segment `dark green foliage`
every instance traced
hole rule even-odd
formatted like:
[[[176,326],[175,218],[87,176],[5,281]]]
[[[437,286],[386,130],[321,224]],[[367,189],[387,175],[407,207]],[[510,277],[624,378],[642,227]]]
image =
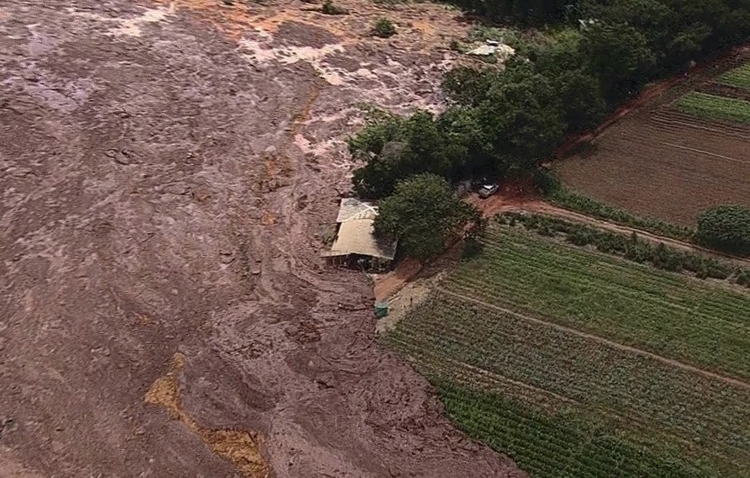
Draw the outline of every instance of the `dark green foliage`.
[[[528,404],[499,395],[466,388],[441,379],[432,379],[449,417],[457,427],[496,450],[509,456],[524,470],[536,477],[549,478],[611,477],[688,478],[708,477],[716,474],[697,469],[672,456],[661,454],[629,441],[606,427],[597,426],[590,419],[569,414],[553,414],[534,408]]]
[[[367,164],[354,171],[353,180],[355,192],[363,197],[376,199],[386,197],[392,193],[397,181],[421,173],[431,173],[447,178],[458,176],[466,161],[467,149],[455,135],[445,131],[442,125],[436,121],[432,114],[425,112],[420,112],[407,119],[391,118],[371,124],[349,141],[349,149],[354,157],[364,160]]]
[[[561,184],[554,172],[543,168],[539,168],[534,173],[533,179],[535,188],[542,194],[545,196],[550,196],[562,188]]]
[[[474,237],[470,237],[466,239],[462,252],[462,258],[469,259],[477,256],[482,253],[483,248],[483,244],[478,240]]]
[[[464,114],[464,123],[472,122],[477,133],[467,137],[477,138],[469,149],[471,156],[484,158],[474,168],[489,170],[498,175],[516,175],[532,171],[539,161],[549,156],[563,137],[566,129],[562,104],[552,82],[529,65],[520,64],[501,72],[490,70],[480,71],[464,67],[453,70],[445,77],[444,88],[450,97],[464,108],[452,110],[452,115]]]
[[[702,243],[714,248],[736,254],[746,255],[750,254],[750,209],[741,206],[725,205],[710,209],[701,214],[698,221],[697,239]]]
[[[397,183],[394,193],[379,204],[379,213],[374,224],[376,235],[398,238],[400,249],[409,256],[422,260],[428,260],[444,250],[447,243],[452,239],[459,239],[465,236],[474,237],[483,226],[482,214],[469,204],[462,201],[454,194],[449,183],[444,179],[433,174],[421,174]]]
[[[373,35],[383,38],[388,38],[396,34],[396,29],[394,24],[388,18],[382,18],[377,21],[373,30]]]
[[[600,83],[596,76],[582,69],[565,71],[553,77],[552,82],[553,87],[561,101],[563,120],[565,121],[568,133],[576,133],[593,129],[604,119],[607,111],[607,105],[603,97],[600,93]]]
[[[636,93],[651,75],[655,66],[655,58],[645,35],[635,27],[625,24],[608,24],[596,21],[584,27],[584,38],[582,44],[583,54],[587,57],[590,71],[599,78],[600,83],[606,97],[614,101],[618,101]]]
[[[328,15],[342,15],[349,14],[347,10],[334,4],[332,0],[325,0],[321,8],[321,13]]]
[[[542,24],[559,20],[570,10],[569,6],[572,2],[568,0],[496,0],[492,1],[472,0],[454,0],[453,3],[474,13],[494,21],[512,22],[525,25]]]
[[[651,241],[640,239],[635,232],[629,237],[616,233],[594,228],[562,219],[536,215],[513,213],[506,213],[496,217],[499,222],[513,226],[519,223],[528,230],[536,231],[539,235],[551,237],[560,235],[568,242],[577,246],[592,246],[601,252],[618,255],[635,262],[649,264],[656,268],[674,272],[689,272],[702,279],[711,278],[731,281],[744,286],[750,286],[750,270],[740,269],[732,265],[704,255],[680,250],[668,246],[663,243],[656,245]]]

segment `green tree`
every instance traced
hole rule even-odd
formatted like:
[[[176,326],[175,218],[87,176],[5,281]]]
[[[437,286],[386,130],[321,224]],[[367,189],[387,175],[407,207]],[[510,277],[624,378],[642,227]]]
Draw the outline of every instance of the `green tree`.
[[[446,73],[442,86],[443,89],[451,100],[460,105],[467,106],[477,106],[483,102],[487,97],[487,93],[494,83],[502,81],[502,73],[495,70],[488,69],[480,70],[475,68],[463,66],[459,66]]]
[[[531,66],[524,64],[510,65],[505,73],[495,81],[489,89],[484,100],[477,106],[479,119],[491,143],[496,172],[501,175],[525,173],[533,169],[538,162],[548,157],[563,139],[566,126],[563,119],[560,100],[550,80],[545,76],[535,72]]]
[[[552,84],[562,105],[562,112],[563,118],[567,125],[567,131],[573,133],[593,129],[604,119],[607,109],[607,105],[601,93],[598,79],[582,69],[563,72],[553,77]]]
[[[375,233],[380,236],[393,237],[399,239],[399,247],[409,256],[423,261],[434,257],[443,251],[449,239],[473,235],[483,224],[481,213],[471,205],[460,200],[453,192],[450,185],[445,179],[433,174],[420,174],[398,183],[393,194],[379,203],[379,214],[374,222]]]
[[[698,220],[697,239],[701,242],[711,247],[733,253],[740,254],[750,254],[750,209],[735,205],[723,205],[708,210],[701,214]]]
[[[454,178],[462,169],[468,153],[460,138],[444,130],[431,113],[422,111],[406,119],[392,118],[380,123],[371,124],[349,142],[350,152],[356,157],[367,162],[364,166],[355,170],[353,177],[354,190],[360,197],[379,199],[391,194],[397,181],[416,174],[428,172],[447,178]]]
[[[589,68],[600,80],[605,95],[610,99],[616,101],[635,94],[649,77],[655,65],[655,58],[645,35],[634,27],[623,23],[609,24],[599,21],[595,21],[584,28],[583,52],[589,58]]]

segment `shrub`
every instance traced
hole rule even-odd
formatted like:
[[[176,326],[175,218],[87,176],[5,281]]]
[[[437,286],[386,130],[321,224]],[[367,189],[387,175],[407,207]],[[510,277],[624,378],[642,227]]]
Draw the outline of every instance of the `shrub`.
[[[748,287],[750,287],[750,271],[746,270],[743,270],[743,271],[739,273],[736,279],[736,283],[743,286]]]
[[[343,15],[348,13],[347,10],[334,4],[332,0],[325,0],[321,9],[321,13],[328,15]]]
[[[483,250],[483,244],[477,239],[473,237],[466,238],[462,252],[462,258],[469,259],[478,256]]]
[[[382,18],[377,21],[375,25],[373,35],[383,38],[387,38],[392,36],[396,34],[396,29],[394,24],[388,18]]]
[[[750,209],[741,206],[731,205],[723,205],[708,210],[701,214],[698,220],[697,238],[702,243],[711,247],[728,252],[745,255],[750,254]]]
[[[561,184],[558,178],[553,171],[540,168],[534,171],[533,176],[534,186],[539,192],[545,196],[550,195],[560,190]]]

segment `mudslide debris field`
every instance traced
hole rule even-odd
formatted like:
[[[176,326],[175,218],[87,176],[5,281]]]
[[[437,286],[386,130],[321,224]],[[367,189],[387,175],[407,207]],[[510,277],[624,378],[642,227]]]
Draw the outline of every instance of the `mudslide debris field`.
[[[397,111],[438,106],[440,74],[452,63],[448,36],[463,27],[440,5],[406,6],[398,14],[400,33],[390,41],[371,38],[366,29],[382,11],[372,5],[340,18],[324,17],[304,3],[264,5],[199,1],[182,2],[14,0],[0,6],[0,477],[169,476],[386,477],[390,476],[481,477],[525,476],[508,460],[472,442],[449,425],[425,380],[373,341],[372,291],[362,274],[328,270],[320,266],[318,232],[335,217],[339,191],[346,190],[351,167],[345,154],[345,137],[364,122],[363,102]]]

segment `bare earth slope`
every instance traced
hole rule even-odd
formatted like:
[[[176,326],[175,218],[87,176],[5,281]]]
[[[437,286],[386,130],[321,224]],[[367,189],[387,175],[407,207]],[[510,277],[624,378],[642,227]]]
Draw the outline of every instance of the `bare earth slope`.
[[[314,234],[335,216],[337,188],[345,187],[348,168],[340,140],[362,120],[355,103],[383,98],[385,105],[434,104],[443,57],[418,52],[420,32],[393,42],[356,41],[311,26],[291,20],[270,23],[250,36],[225,22],[219,1],[155,5],[123,0],[11,0],[0,3],[0,477],[169,476],[387,477],[392,476],[457,477],[524,476],[509,461],[469,441],[449,426],[422,378],[375,345],[370,289],[363,275],[321,269]],[[304,16],[302,3],[277,8]],[[245,16],[247,30],[261,20]],[[352,23],[358,16],[333,21]]]

